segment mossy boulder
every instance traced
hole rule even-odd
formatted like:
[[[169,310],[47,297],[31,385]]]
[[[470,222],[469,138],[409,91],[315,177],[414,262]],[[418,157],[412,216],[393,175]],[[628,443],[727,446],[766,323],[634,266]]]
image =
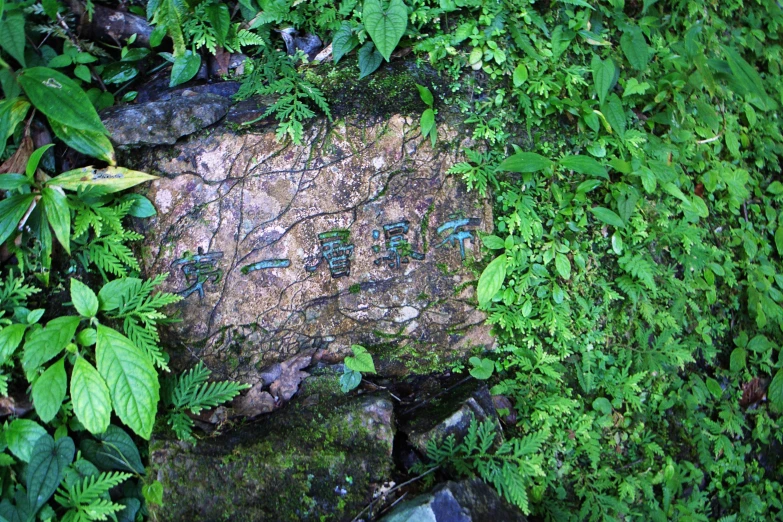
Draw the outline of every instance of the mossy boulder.
[[[309,521],[349,521],[371,500],[374,487],[388,480],[393,464],[391,454],[394,435],[393,409],[389,397],[377,394],[345,396],[338,391],[337,375],[329,374],[306,379],[299,397],[281,411],[261,422],[252,423],[219,437],[200,441],[195,445],[165,439],[152,441],[149,476],[162,482],[165,492],[165,506],[154,508],[153,519],[160,521]]]

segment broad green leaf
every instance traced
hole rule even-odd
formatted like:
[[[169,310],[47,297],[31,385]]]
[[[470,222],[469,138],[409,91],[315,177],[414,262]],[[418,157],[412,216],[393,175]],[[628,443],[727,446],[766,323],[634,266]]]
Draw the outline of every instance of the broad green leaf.
[[[641,167],[637,173],[640,177],[645,191],[648,193],[654,192],[657,187],[657,180],[655,175],[652,170],[646,167]]]
[[[93,186],[101,187],[107,193],[118,192],[147,181],[159,179],[149,174],[120,167],[107,167],[99,170],[93,167],[85,167],[65,172],[48,181],[48,186],[59,186],[67,190],[75,191]]]
[[[25,69],[26,63],[24,55],[25,41],[25,21],[23,13],[19,10],[5,13],[4,19],[0,19],[0,47],[10,55]]]
[[[99,325],[97,331],[96,355],[98,370],[108,384],[114,410],[122,421],[141,437],[148,440],[154,423],[159,397],[159,384],[156,370],[145,354],[125,336],[110,328]]]
[[[200,55],[189,50],[188,49],[185,53],[175,58],[172,68],[169,86],[171,88],[186,82],[193,78],[197,74],[201,64],[201,59]]]
[[[777,227],[775,234],[775,242],[779,255],[783,256],[783,225]]]
[[[120,202],[133,201],[133,204],[129,210],[128,215],[139,218],[148,218],[156,215],[157,212],[151,201],[146,197],[140,194],[127,194],[120,199]]]
[[[376,372],[372,356],[365,348],[359,345],[352,345],[353,357],[350,356],[346,357],[344,363],[346,368],[363,373],[376,373]]]
[[[402,0],[390,0],[388,8],[384,10],[380,0],[365,0],[362,12],[362,22],[375,45],[382,56],[388,61],[404,33],[407,27],[408,17],[407,7]]]
[[[589,179],[584,181],[577,186],[576,193],[579,194],[584,194],[596,189],[602,185],[602,182],[599,180],[593,179]]]
[[[8,138],[12,136],[18,124],[23,121],[27,114],[30,106],[29,102],[21,98],[16,98],[0,101],[0,156],[2,156],[5,150]]]
[[[419,84],[415,84],[419,92],[421,100],[429,107],[433,107],[434,102],[434,98],[432,93],[430,89],[425,86]]]
[[[30,100],[36,108],[49,118],[58,122],[62,125],[100,134],[108,134],[93,106],[84,92],[77,84],[66,76],[52,69],[41,67],[35,67],[21,71],[17,79]]]
[[[528,78],[528,71],[526,67],[523,63],[520,63],[515,69],[512,77],[513,81],[515,87],[520,87]]]
[[[747,353],[745,349],[740,347],[736,347],[732,352],[730,358],[730,367],[731,371],[736,372],[743,370],[746,366],[746,361]]]
[[[434,111],[431,109],[427,109],[422,114],[420,123],[421,127],[421,131],[423,136],[428,136],[433,129],[435,125],[435,120]]]
[[[32,179],[44,154],[55,145],[50,143],[34,150],[30,156],[27,162],[26,169],[25,173],[27,177]]]
[[[351,24],[347,21],[343,21],[339,29],[335,32],[332,44],[332,49],[334,64],[338,63],[341,58],[352,51],[359,43],[358,38],[353,33]]]
[[[609,176],[605,167],[600,163],[591,157],[582,155],[571,155],[563,158],[558,161],[560,166],[569,170],[572,170],[578,173],[603,178],[608,180]]]
[[[589,210],[599,219],[599,220],[609,225],[613,226],[617,228],[624,228],[625,224],[620,217],[613,211],[609,209],[602,207],[594,207]]]
[[[490,378],[494,372],[495,368],[495,363],[491,359],[485,358],[471,357],[469,361],[474,367],[469,371],[470,375],[479,380],[486,380]]]
[[[163,505],[163,498],[164,490],[163,486],[160,481],[155,480],[150,483],[146,484],[142,487],[142,494],[147,503],[157,505]]]
[[[117,279],[105,284],[98,292],[98,296],[101,311],[111,311],[117,309],[120,305],[122,297],[131,289],[140,287],[142,280],[137,278],[129,277],[127,278]]]
[[[594,54],[591,63],[591,69],[596,92],[598,96],[600,105],[603,105],[607,95],[615,79],[616,68],[613,61],[610,59],[603,61]]]
[[[31,182],[25,175],[19,174],[8,173],[0,175],[0,190],[14,190],[26,185],[31,185]]]
[[[477,287],[477,296],[480,308],[486,306],[500,289],[505,279],[507,263],[505,254],[502,254],[489,263],[480,276]]]
[[[783,184],[779,181],[773,181],[767,188],[767,192],[768,192],[774,195],[778,195],[783,194]]]
[[[362,379],[362,374],[354,370],[351,370],[346,367],[345,371],[341,377],[339,381],[341,388],[342,393],[347,393],[352,390],[359,386]]]
[[[602,111],[608,123],[621,139],[625,136],[626,124],[626,114],[620,98],[615,94],[611,94],[609,97],[608,103],[602,107]]]
[[[118,504],[126,506],[121,511],[117,512],[117,522],[135,522],[138,514],[141,508],[141,502],[139,499],[131,497],[123,497],[117,501]]]
[[[484,246],[490,249],[497,250],[501,249],[505,249],[505,241],[499,237],[495,235],[482,236],[482,242]]]
[[[13,354],[18,347],[23,337],[26,330],[26,325],[20,324],[14,324],[4,327],[0,332],[0,365],[4,364]]]
[[[33,194],[18,194],[0,201],[0,244],[4,243],[13,233],[14,231],[35,197]]]
[[[76,341],[79,345],[87,347],[91,346],[95,344],[97,340],[97,333],[95,329],[91,328],[85,328],[79,332],[76,337]]]
[[[80,450],[85,457],[103,471],[126,471],[144,474],[145,470],[138,450],[132,438],[122,429],[114,425],[109,425],[104,432],[96,435],[97,441],[86,439],[80,444]]]
[[[566,255],[559,253],[555,255],[555,265],[557,270],[561,277],[565,279],[569,279],[571,274],[571,265],[570,261]]]
[[[783,411],[783,369],[779,369],[773,379],[768,388],[767,395],[774,409],[778,411],[778,412]]]
[[[646,42],[642,31],[637,27],[633,26],[628,28],[621,37],[620,44],[622,50],[632,67],[637,70],[641,71],[645,69],[650,59],[650,49]]]
[[[112,407],[112,402],[109,390],[101,374],[83,357],[78,357],[75,363],[71,377],[71,398],[73,405],[73,409],[77,419],[82,423],[87,430],[94,434],[103,433],[108,427],[110,422]]]
[[[358,53],[358,62],[360,73],[359,80],[371,74],[380,67],[383,60],[382,56],[371,41],[367,41],[360,49]]]
[[[67,345],[73,337],[81,319],[77,316],[62,316],[49,321],[44,329],[32,330],[28,333],[23,352],[22,363],[25,372],[30,376],[42,365],[57,356]]]
[[[46,435],[46,430],[37,423],[31,420],[23,419],[16,419],[6,428],[4,433],[6,442],[10,451],[18,458],[24,462],[30,462],[34,447],[39,438]]]
[[[717,399],[721,397],[723,393],[721,386],[715,379],[711,378],[706,378],[706,385],[711,394]]]
[[[207,7],[208,18],[215,33],[217,40],[217,44],[221,46],[225,45],[226,40],[230,27],[230,15],[228,6],[224,3],[219,3],[215,4],[212,4]]]
[[[62,358],[49,367],[35,382],[32,387],[32,393],[33,403],[37,413],[41,420],[46,423],[50,422],[59,412],[67,391],[67,378],[64,365],[64,359]]]
[[[552,161],[536,153],[528,152],[520,152],[505,159],[498,168],[501,170],[522,173],[531,173],[546,169],[553,165]]]
[[[71,300],[77,311],[82,317],[89,318],[94,317],[98,310],[98,299],[94,292],[86,285],[74,278],[71,278],[70,291]]]
[[[42,191],[42,202],[45,209],[50,224],[58,240],[69,255],[70,253],[70,235],[71,229],[70,210],[68,204],[67,197],[59,191],[49,187],[45,187]]]
[[[609,400],[603,397],[599,397],[593,401],[592,406],[595,410],[605,415],[610,415],[612,412],[612,406]]]
[[[47,434],[37,440],[27,470],[27,497],[33,511],[36,511],[47,502],[54,493],[63,477],[66,468],[73,460],[75,449],[74,443],[70,437],[63,437],[56,441]]]
[[[735,79],[745,91],[755,94],[761,102],[759,108],[763,110],[768,110],[776,108],[775,102],[768,96],[764,88],[762,80],[756,69],[743,59],[740,54],[730,47],[722,46],[723,50],[732,73]]]
[[[113,166],[116,165],[115,151],[108,137],[101,133],[97,133],[83,130],[72,127],[65,126],[54,120],[49,119],[50,125],[56,136],[66,143],[67,145],[81,153],[97,158],[108,163]]]

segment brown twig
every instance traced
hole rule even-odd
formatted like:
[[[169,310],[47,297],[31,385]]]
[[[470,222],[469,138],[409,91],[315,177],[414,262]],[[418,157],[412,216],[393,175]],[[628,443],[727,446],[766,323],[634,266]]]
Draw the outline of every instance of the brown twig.
[[[400,489],[401,488],[410,484],[439,469],[441,466],[437,466],[409,480],[390,489],[386,493],[386,494],[378,498],[383,498],[388,495]],[[378,499],[374,499],[357,514],[350,522],[357,522],[363,513],[371,509],[374,504],[378,501]]]

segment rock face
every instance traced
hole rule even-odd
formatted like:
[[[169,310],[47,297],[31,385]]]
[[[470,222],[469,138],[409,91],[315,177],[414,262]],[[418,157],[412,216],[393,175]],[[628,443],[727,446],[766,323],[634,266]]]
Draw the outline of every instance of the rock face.
[[[373,487],[387,480],[393,465],[391,456],[394,433],[392,401],[384,395],[346,396],[339,391],[336,374],[307,378],[300,396],[285,409],[259,423],[252,423],[221,437],[200,441],[196,447],[180,442],[156,440],[152,442],[148,477],[162,482],[166,496],[165,504],[154,509],[150,519],[162,521],[272,521],[276,522],[320,520],[349,521],[371,500]]]
[[[337,361],[350,352],[352,343],[371,347],[385,372],[401,374],[416,370],[405,362],[423,358],[436,365],[479,345],[488,347],[492,341],[482,313],[475,311],[475,273],[466,267],[478,253],[478,233],[490,231],[493,224],[490,203],[466,191],[461,180],[445,173],[461,156],[442,144],[434,149],[421,136],[417,117],[392,116],[377,124],[341,122],[314,124],[304,146],[280,145],[272,128],[241,134],[223,127],[169,146],[128,157],[132,166],[163,177],[144,189],[159,213],[141,225],[146,238],[142,261],[148,276],[169,272],[166,289],[184,296],[178,308],[183,321],[172,326],[175,339],[208,364],[219,377],[260,383],[264,369],[302,353],[312,353],[315,360]],[[460,140],[455,131],[440,129],[438,139],[459,149]]]
[[[171,96],[168,100],[135,105],[126,105],[109,108],[101,112],[101,119],[110,134],[112,143],[120,146],[174,144],[180,137],[189,135],[211,125],[225,116],[231,104],[230,98],[208,93],[199,94]]]
[[[527,522],[526,518],[516,509],[504,502],[491,487],[477,479],[472,481],[448,482],[437,487],[429,494],[422,495],[411,500],[400,504],[387,515],[379,522],[486,522],[490,521],[501,522]]]

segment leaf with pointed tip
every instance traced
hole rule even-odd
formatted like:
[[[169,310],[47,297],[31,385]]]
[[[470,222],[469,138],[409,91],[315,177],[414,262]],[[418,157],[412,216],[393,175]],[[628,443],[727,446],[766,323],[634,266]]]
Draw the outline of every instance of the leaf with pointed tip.
[[[380,0],[365,0],[362,13],[362,21],[368,33],[381,55],[388,61],[404,33],[407,27],[408,17],[407,7],[402,0],[391,0],[387,9],[383,9]]]
[[[37,440],[27,470],[27,500],[35,513],[54,493],[63,477],[66,467],[72,462],[76,448],[71,438],[67,437],[60,438],[55,442],[51,436],[47,434]]]
[[[67,390],[67,377],[64,365],[64,359],[60,359],[46,370],[35,382],[32,387],[33,404],[39,417],[43,422],[48,423],[57,415],[66,396]]]
[[[88,431],[94,434],[102,433],[108,428],[111,416],[112,403],[109,391],[104,380],[95,367],[80,356],[75,362],[71,378],[71,396],[75,415]]]

